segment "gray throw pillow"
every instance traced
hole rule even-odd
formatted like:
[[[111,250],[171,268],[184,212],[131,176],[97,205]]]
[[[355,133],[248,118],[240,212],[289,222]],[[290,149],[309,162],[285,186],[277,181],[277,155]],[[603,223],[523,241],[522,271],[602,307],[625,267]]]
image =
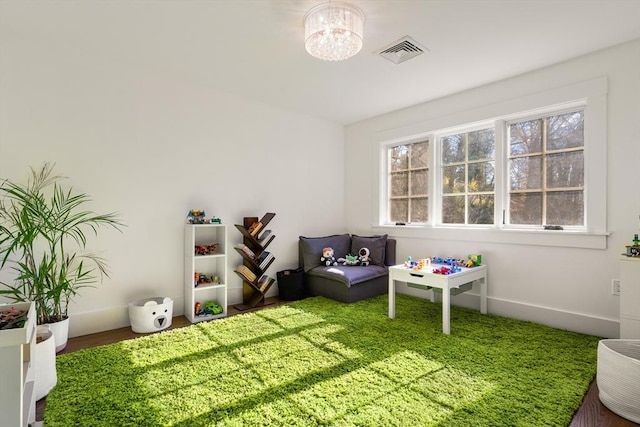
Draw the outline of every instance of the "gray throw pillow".
[[[307,272],[311,269],[320,265],[320,259],[322,255],[322,249],[326,247],[331,247],[334,251],[334,255],[336,259],[343,257],[351,250],[351,239],[349,234],[341,234],[322,237],[310,237],[300,236],[300,246],[302,251],[304,272]]]
[[[361,248],[368,248],[370,252],[371,264],[375,265],[384,266],[387,235],[373,236],[362,236],[352,235],[351,242],[351,253],[357,255]]]

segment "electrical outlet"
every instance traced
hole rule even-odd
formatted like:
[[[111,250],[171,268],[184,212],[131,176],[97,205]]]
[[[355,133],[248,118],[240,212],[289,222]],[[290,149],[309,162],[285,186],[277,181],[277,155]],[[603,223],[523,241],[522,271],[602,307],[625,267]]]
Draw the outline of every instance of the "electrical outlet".
[[[618,279],[612,279],[611,282],[611,291],[612,295],[620,295],[620,280]]]

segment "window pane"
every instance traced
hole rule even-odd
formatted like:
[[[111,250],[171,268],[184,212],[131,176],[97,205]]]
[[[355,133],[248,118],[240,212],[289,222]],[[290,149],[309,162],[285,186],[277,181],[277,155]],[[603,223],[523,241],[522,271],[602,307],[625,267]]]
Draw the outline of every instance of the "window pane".
[[[542,156],[533,156],[529,157],[510,159],[510,190],[535,189],[542,189]]]
[[[408,199],[395,199],[390,201],[390,222],[408,222]]]
[[[400,172],[391,174],[391,190],[390,188],[391,197],[395,197],[406,196],[408,195],[408,172]]]
[[[547,196],[547,216],[546,225],[583,225],[584,211],[584,198],[583,191],[568,191],[564,192],[550,192]]]
[[[420,168],[426,168],[428,165],[428,141],[424,142],[410,144],[411,150],[411,169]]]
[[[425,198],[411,198],[411,215],[409,221],[411,222],[426,223],[428,220],[428,198],[424,197]]]
[[[547,188],[576,187],[582,187],[584,183],[584,154],[582,150],[575,152],[566,152],[555,154],[549,154],[547,157],[547,172],[546,176],[547,182]]]
[[[465,196],[449,196],[447,197],[443,197],[442,215],[443,219],[443,223],[454,224],[465,224]]]
[[[584,113],[581,111],[566,114],[548,117],[547,122],[547,150],[554,150],[571,148],[584,146]]]
[[[408,169],[408,147],[404,145],[389,148],[390,160],[390,171],[404,170]]]
[[[468,133],[468,140],[469,150],[468,159],[469,161],[485,159],[493,159],[495,151],[495,138],[493,129],[488,129]]]
[[[542,225],[542,193],[528,193],[526,194],[510,194],[510,223],[513,224]]]
[[[469,217],[468,224],[494,224],[494,195],[476,195],[469,197]]]
[[[428,169],[411,172],[411,196],[422,195],[428,195]]]
[[[465,168],[462,164],[457,166],[450,166],[442,168],[443,174],[443,181],[442,190],[443,194],[447,194],[464,192],[465,188]]]
[[[464,134],[460,134],[456,135],[453,135],[442,138],[442,164],[448,164],[458,162],[463,162],[465,159],[465,151]]]
[[[511,124],[509,127],[509,137],[510,141],[509,150],[510,155],[515,155],[531,153],[538,153],[542,151],[542,119],[534,120]]]
[[[469,165],[469,192],[480,192],[493,191],[494,188],[495,172],[494,162],[484,162],[482,163],[474,163]]]

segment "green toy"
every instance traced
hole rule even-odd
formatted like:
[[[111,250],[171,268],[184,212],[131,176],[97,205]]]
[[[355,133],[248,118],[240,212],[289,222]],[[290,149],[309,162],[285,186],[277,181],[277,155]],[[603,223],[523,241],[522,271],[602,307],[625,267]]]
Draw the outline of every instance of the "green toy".
[[[223,312],[223,309],[221,305],[220,305],[215,301],[207,301],[205,304],[205,310],[209,311],[214,314],[219,314]]]

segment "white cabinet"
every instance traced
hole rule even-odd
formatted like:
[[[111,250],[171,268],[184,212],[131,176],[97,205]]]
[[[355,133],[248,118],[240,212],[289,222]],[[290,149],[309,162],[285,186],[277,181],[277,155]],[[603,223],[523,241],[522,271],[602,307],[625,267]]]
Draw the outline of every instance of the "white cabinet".
[[[640,339],[640,257],[629,257],[623,256],[620,262],[620,338],[625,339]]]
[[[185,305],[184,312],[186,317],[193,323],[227,316],[227,230],[224,224],[186,224],[185,229],[184,266],[185,276],[184,280],[185,296]],[[200,310],[205,310],[207,302],[215,301],[222,309],[220,313],[200,315],[196,314],[196,304],[199,303]]]
[[[25,426],[35,423],[35,389],[34,385],[35,365],[36,320],[34,303],[18,303],[12,304],[0,305],[0,312],[12,307],[28,312],[28,318],[23,327],[14,329],[0,330],[0,424],[8,426]]]

